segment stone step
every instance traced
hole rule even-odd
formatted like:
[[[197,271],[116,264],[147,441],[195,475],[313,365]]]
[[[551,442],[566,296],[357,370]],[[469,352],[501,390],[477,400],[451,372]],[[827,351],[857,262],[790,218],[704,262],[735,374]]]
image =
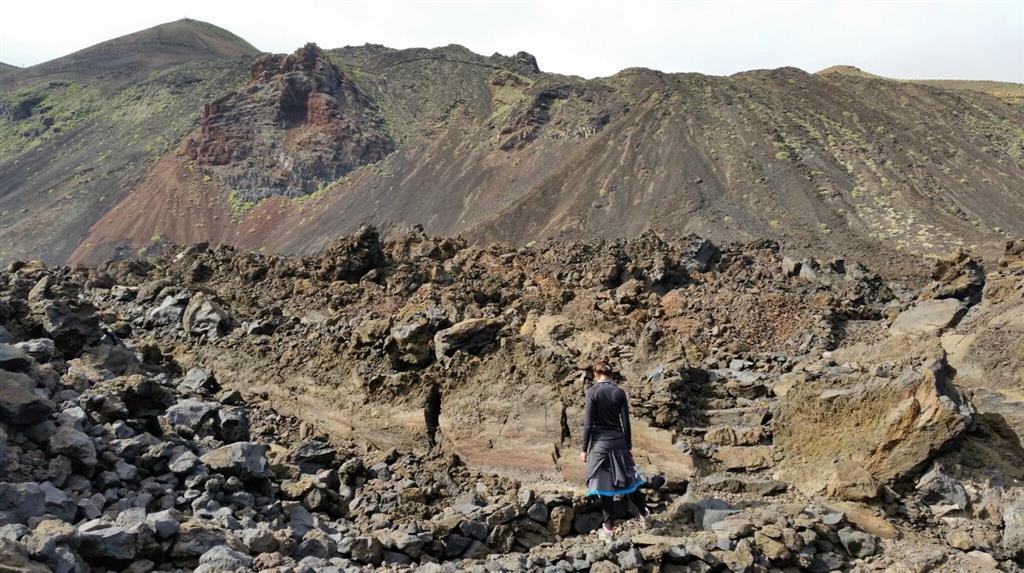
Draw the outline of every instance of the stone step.
[[[758,425],[754,426],[716,426],[708,428],[704,435],[704,440],[710,443],[721,446],[752,446],[761,444],[764,439],[769,437],[763,426]]]
[[[713,457],[722,464],[723,468],[727,470],[755,471],[772,467],[774,463],[774,450],[772,446],[722,446],[715,449]]]
[[[722,409],[711,409],[704,411],[708,419],[709,426],[755,426],[762,425],[766,418],[768,412],[767,408],[756,406],[750,406],[748,407]]]
[[[713,410],[720,410],[731,409],[737,407],[736,399],[731,397],[726,397],[724,398],[713,398],[706,400],[704,405],[706,409]]]
[[[745,476],[741,474],[734,474],[720,473],[708,476],[702,479],[701,483],[703,487],[712,491],[738,494],[743,493],[761,496],[771,496],[783,493],[789,488],[787,483],[770,479],[759,479]]]

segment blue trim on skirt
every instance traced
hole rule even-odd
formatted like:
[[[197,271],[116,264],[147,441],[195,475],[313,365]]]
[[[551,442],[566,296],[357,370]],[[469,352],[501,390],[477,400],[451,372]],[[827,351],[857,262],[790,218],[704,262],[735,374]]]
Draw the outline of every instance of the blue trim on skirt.
[[[643,485],[644,485],[645,481],[641,479],[637,479],[632,485],[624,489],[608,491],[602,490],[590,489],[587,495],[590,496],[596,495],[609,497],[617,495],[623,495],[633,493]]]

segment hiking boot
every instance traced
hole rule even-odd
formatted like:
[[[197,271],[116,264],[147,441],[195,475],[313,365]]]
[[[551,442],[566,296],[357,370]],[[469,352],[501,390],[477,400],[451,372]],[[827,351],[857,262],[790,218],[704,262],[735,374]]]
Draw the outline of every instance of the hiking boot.
[[[640,517],[645,528],[650,528],[653,524],[653,517],[651,511],[645,507],[642,512]]]
[[[614,536],[614,529],[609,527],[606,525],[602,525],[601,529],[598,532],[598,536],[600,540],[607,541],[611,541]]]

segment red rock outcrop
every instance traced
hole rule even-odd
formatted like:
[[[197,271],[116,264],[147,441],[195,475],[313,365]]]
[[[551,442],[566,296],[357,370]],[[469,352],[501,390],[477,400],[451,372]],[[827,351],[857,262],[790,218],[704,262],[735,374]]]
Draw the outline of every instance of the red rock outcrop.
[[[384,123],[373,101],[330,61],[325,53],[314,44],[308,44],[291,55],[267,54],[255,60],[251,66],[249,84],[205,105],[199,129],[183,143],[182,152],[238,193],[241,200],[252,201],[275,195],[298,196],[312,193],[323,182],[333,180],[360,166],[378,161],[395,149],[384,128]]]

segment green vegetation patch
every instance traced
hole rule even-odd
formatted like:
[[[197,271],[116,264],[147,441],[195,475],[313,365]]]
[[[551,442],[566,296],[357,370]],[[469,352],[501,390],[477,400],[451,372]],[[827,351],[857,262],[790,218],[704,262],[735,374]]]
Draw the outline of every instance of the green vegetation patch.
[[[44,142],[74,129],[95,115],[103,107],[104,97],[98,88],[75,82],[52,81],[0,94],[0,154],[16,153],[32,150]]]
[[[229,211],[233,220],[237,222],[243,218],[247,213],[258,205],[258,201],[247,200],[243,199],[237,191],[231,191],[228,198],[229,202]]]

